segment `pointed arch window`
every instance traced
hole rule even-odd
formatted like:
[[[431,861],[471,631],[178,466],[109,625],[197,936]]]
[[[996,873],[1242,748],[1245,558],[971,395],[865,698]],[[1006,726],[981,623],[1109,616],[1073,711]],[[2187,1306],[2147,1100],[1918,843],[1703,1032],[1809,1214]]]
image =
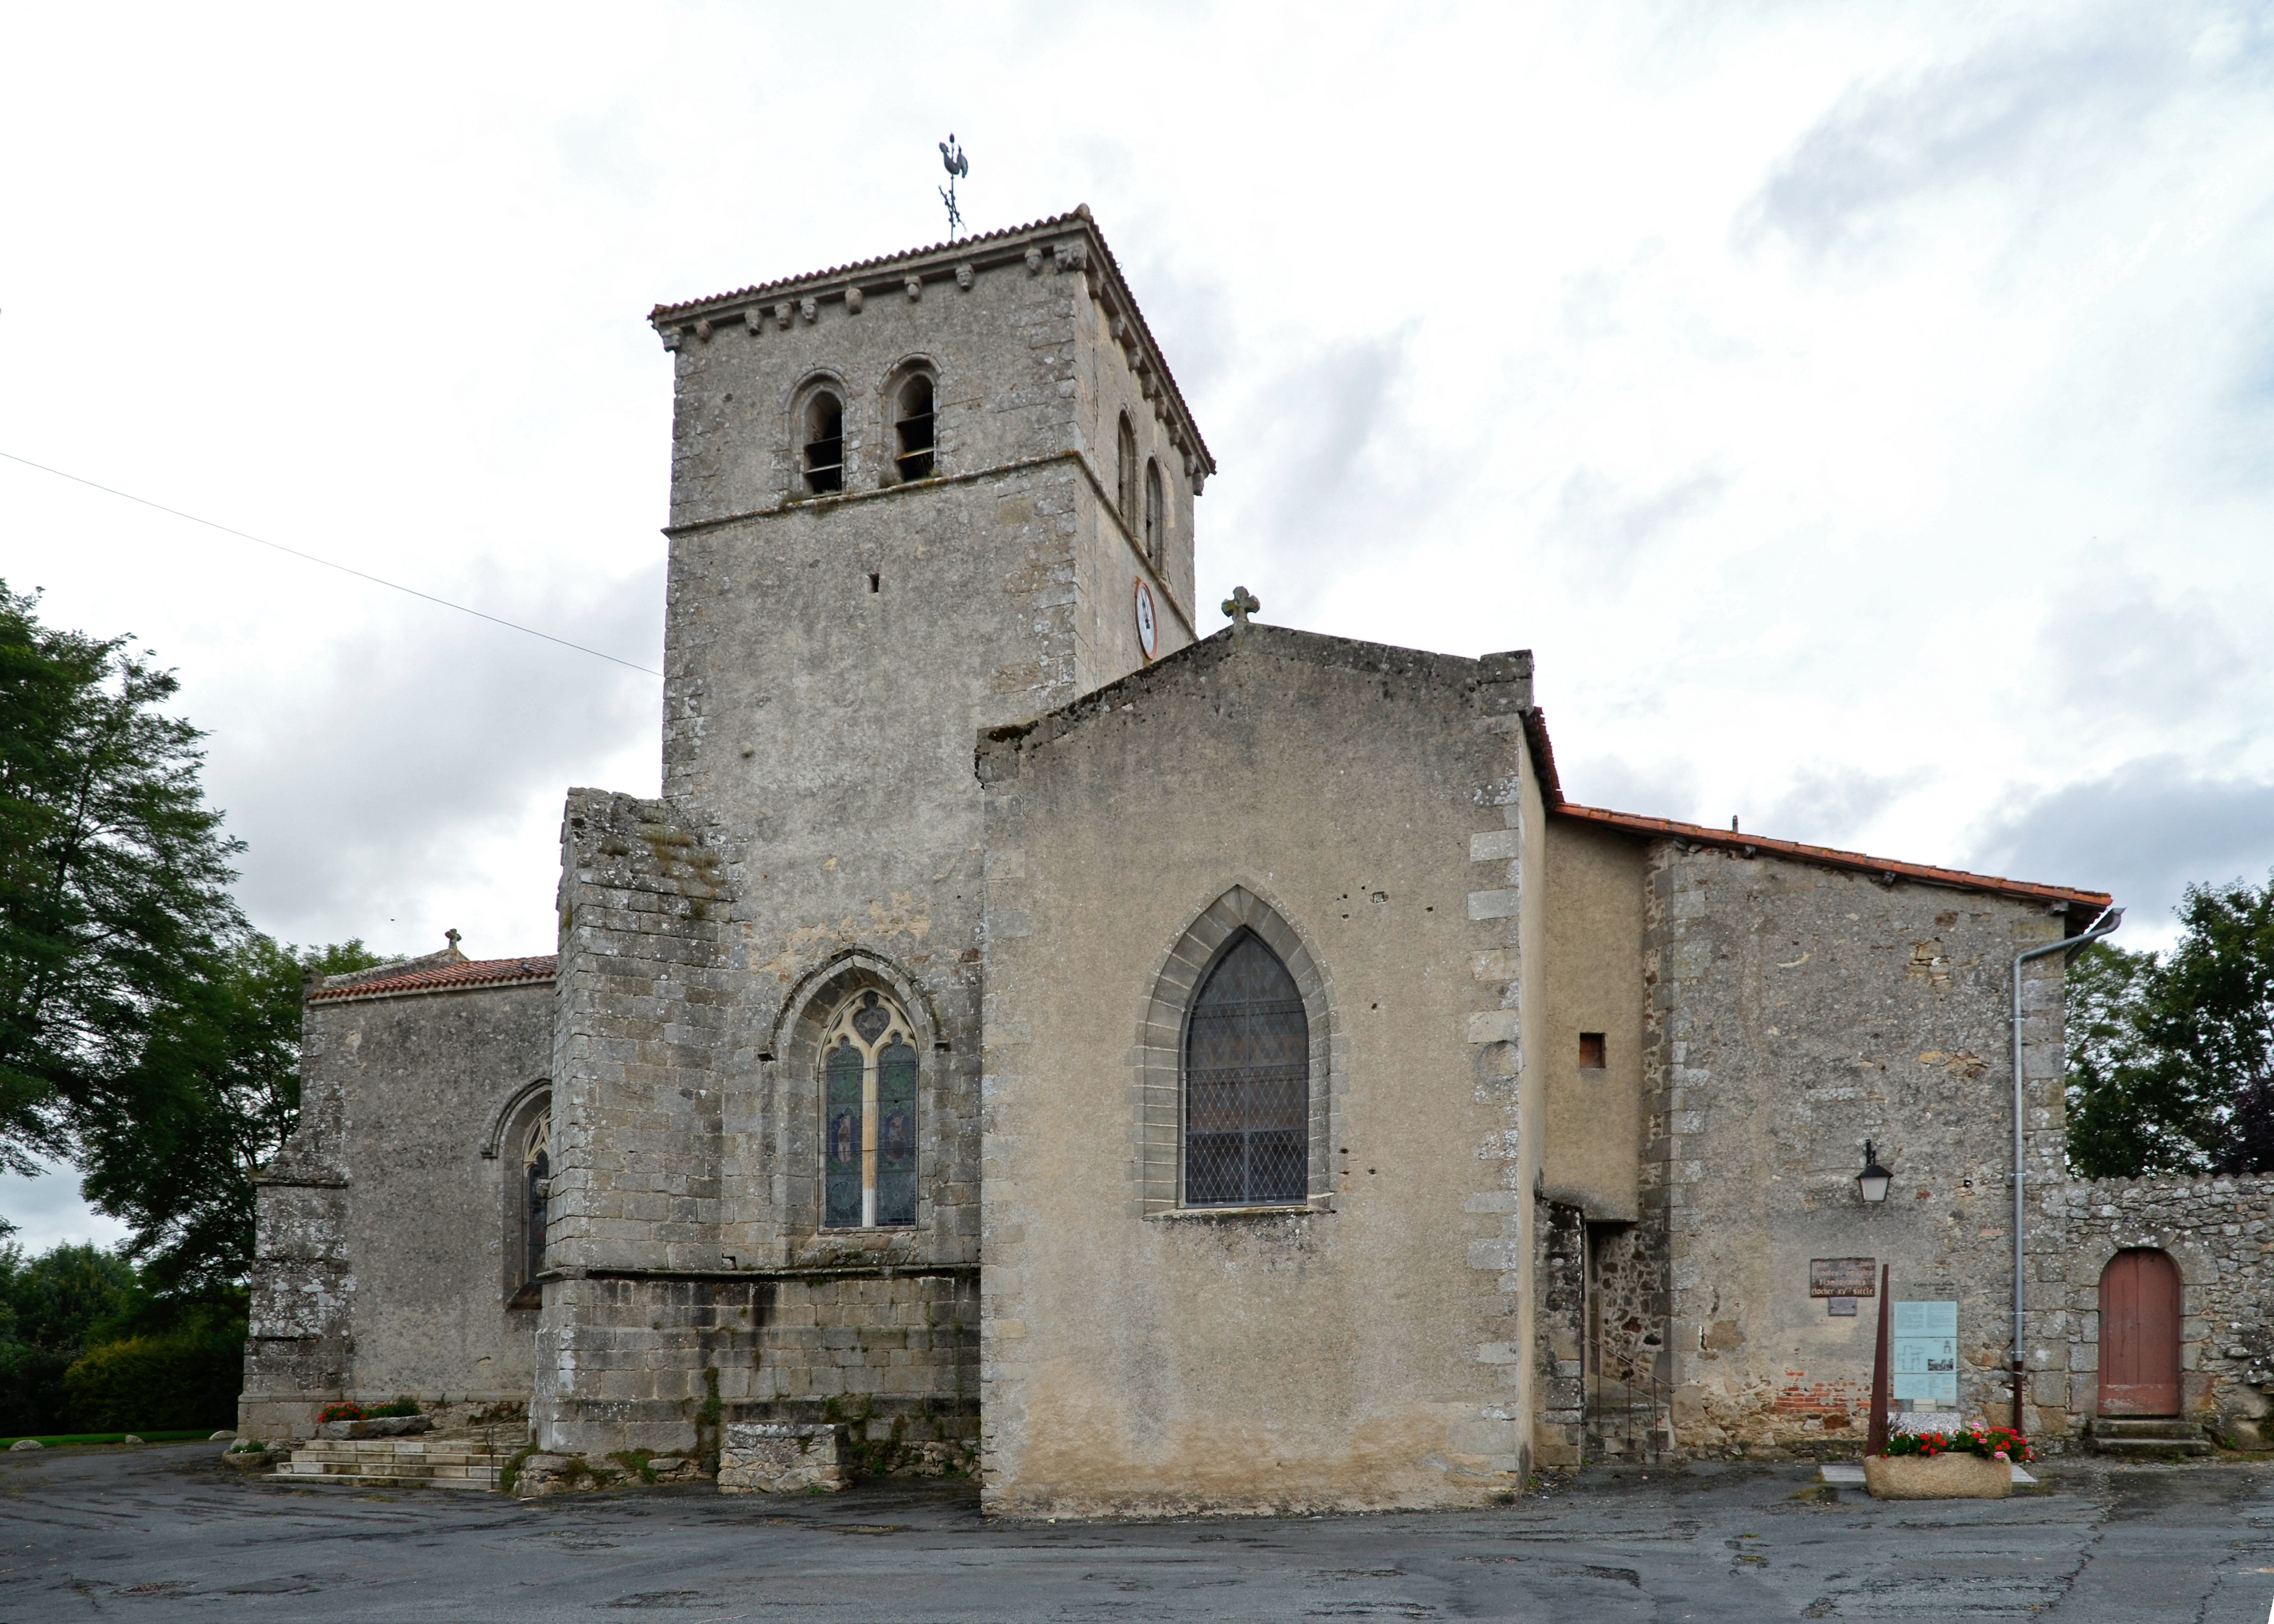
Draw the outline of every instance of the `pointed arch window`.
[[[1280,957],[1253,931],[1243,928],[1229,940],[1199,987],[1186,1024],[1184,1064],[1184,1204],[1189,1207],[1301,1204],[1307,1199],[1310,1031],[1301,993]]]
[[[1118,432],[1117,501],[1119,515],[1126,530],[1135,531],[1138,517],[1138,455],[1135,433],[1129,416],[1125,412],[1119,416]]]
[[[538,1116],[526,1142],[522,1162],[523,1193],[528,1214],[525,1227],[524,1281],[532,1283],[545,1269],[550,1177],[550,1105]]]
[[[553,1165],[549,1094],[540,1094],[517,1111],[516,1123],[503,1140],[507,1156],[504,1196],[504,1282],[508,1308],[536,1308],[542,1299],[538,1279],[546,1267],[548,1214]]]
[[[862,991],[842,1005],[824,1030],[821,1066],[824,1124],[824,1227],[836,1229],[909,1226],[915,1222],[917,1174],[917,1097],[921,1067],[911,1024],[898,1004],[874,989]]]
[[[844,438],[842,402],[838,394],[825,388],[809,396],[802,413],[803,477],[808,491],[815,494],[837,492],[844,488]]]

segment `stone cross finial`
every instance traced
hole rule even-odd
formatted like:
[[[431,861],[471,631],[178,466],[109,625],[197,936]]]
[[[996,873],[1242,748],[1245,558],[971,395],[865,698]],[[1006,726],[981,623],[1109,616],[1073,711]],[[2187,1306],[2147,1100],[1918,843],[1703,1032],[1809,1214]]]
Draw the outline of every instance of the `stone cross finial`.
[[[1245,630],[1249,623],[1249,616],[1260,611],[1261,605],[1244,586],[1236,586],[1232,596],[1222,604],[1222,612],[1231,618],[1237,629]]]
[[[447,951],[456,955],[462,935],[456,929],[452,928],[446,930],[445,934],[448,945]]]

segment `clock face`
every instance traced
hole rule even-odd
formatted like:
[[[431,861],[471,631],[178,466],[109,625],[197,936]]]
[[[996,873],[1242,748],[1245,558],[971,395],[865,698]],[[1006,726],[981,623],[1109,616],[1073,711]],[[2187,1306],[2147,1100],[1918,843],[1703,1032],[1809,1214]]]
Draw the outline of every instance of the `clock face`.
[[[1148,584],[1140,577],[1135,585],[1135,613],[1138,634],[1144,658],[1148,661],[1155,658],[1157,643],[1157,628],[1155,601]]]

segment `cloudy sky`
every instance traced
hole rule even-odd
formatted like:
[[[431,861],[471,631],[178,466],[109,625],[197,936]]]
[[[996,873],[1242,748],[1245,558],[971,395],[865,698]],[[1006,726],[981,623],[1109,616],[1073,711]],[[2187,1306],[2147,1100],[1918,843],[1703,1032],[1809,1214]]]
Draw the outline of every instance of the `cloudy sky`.
[[[953,130],[972,157],[964,211],[978,230],[1091,204],[1222,463],[1200,508],[1203,604],[1244,582],[1277,622],[1465,654],[1529,645],[1573,799],[2115,891],[2153,945],[2184,883],[2266,874],[2274,835],[2274,7],[2187,4],[1118,4],[584,5],[12,7],[0,94],[0,449],[651,666],[659,664],[669,373],[647,307],[939,239],[937,140]],[[566,785],[656,791],[658,681],[0,459],[0,575],[64,625],[136,635],[182,675],[182,710],[211,732],[208,786],[245,840],[243,903],[275,936],[427,951],[455,925],[476,957],[549,950],[555,824]],[[110,1232],[54,1179],[0,1188],[28,1240]]]

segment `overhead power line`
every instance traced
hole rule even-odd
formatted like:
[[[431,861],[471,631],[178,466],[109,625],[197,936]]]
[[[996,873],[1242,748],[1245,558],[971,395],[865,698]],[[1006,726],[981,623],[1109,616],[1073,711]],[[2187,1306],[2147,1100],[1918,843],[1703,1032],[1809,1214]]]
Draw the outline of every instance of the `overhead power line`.
[[[659,678],[664,673],[620,658],[499,617],[238,530],[0,449],[0,457],[82,485],[290,555],[511,629]]]

